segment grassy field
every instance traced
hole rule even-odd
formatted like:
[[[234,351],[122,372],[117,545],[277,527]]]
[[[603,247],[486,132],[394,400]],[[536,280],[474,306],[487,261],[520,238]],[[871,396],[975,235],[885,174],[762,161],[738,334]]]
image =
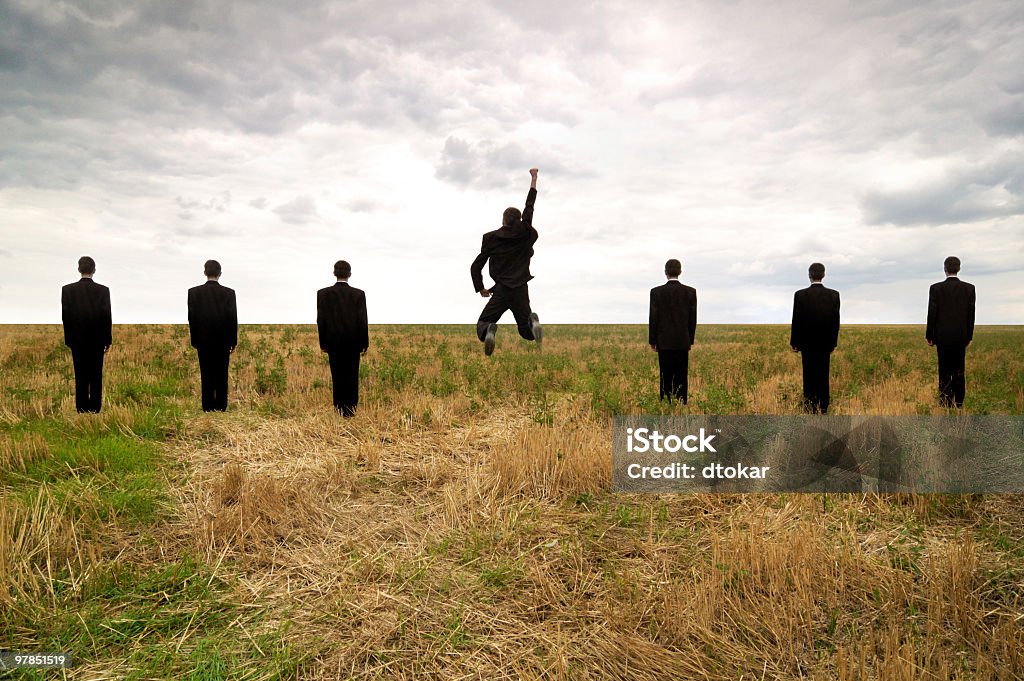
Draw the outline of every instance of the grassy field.
[[[548,326],[543,353],[503,325],[494,357],[486,358],[470,327],[374,327],[361,370],[361,409],[356,419],[342,420],[330,409],[330,374],[312,327],[246,326],[232,362],[230,407],[226,414],[203,414],[199,408],[197,363],[183,326],[118,326],[106,365],[104,411],[94,416],[75,414],[70,356],[57,326],[4,326],[0,339],[0,649],[72,652],[75,679],[543,678],[548,679],[1024,679],[1024,511],[1020,497],[932,495],[614,495],[610,488],[610,415],[641,412],[797,414],[800,402],[799,357],[788,351],[788,327],[702,326],[690,360],[690,406],[668,408],[657,401],[657,364],[642,326]],[[832,368],[833,411],[847,414],[937,414],[934,351],[924,344],[922,327],[844,327]],[[967,355],[967,413],[1024,414],[1024,327],[981,327]],[[18,672],[21,678],[60,678],[59,672]]]

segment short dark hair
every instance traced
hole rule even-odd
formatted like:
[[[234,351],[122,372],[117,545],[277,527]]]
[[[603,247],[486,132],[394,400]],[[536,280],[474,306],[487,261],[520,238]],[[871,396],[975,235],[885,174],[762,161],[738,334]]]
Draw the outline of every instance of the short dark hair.
[[[334,275],[338,278],[348,278],[351,274],[351,266],[346,260],[338,260],[334,266]]]
[[[680,261],[676,259],[669,259],[665,264],[665,274],[669,277],[677,277],[681,275],[682,270],[682,266]]]
[[[517,208],[513,207],[508,207],[503,213],[503,226],[511,226],[521,221],[522,217],[521,211]]]
[[[94,259],[89,256],[81,256],[78,261],[78,272],[82,274],[95,274],[96,266]]]
[[[810,265],[808,271],[810,279],[814,281],[819,281],[823,279],[825,275],[825,267],[822,263],[815,262]]]
[[[206,261],[204,265],[204,272],[207,277],[219,277],[223,271],[219,262],[211,259]]]
[[[959,258],[951,255],[944,260],[944,271],[949,274],[957,274],[960,270],[961,266],[961,262]]]

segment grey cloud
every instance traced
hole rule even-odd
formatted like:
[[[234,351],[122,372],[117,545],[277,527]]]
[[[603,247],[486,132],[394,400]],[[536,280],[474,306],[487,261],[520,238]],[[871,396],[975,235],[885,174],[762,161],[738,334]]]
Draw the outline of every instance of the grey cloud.
[[[1015,95],[1024,94],[1024,74],[1018,69],[1007,71],[999,81],[999,86],[1002,91],[1010,95]]]
[[[189,198],[177,196],[174,201],[179,207],[187,211],[198,210],[206,211],[223,212],[231,205],[231,192],[226,190],[206,200]]]
[[[842,262],[835,258],[819,255],[801,258],[788,255],[769,262],[762,259],[730,261],[723,258],[721,262],[714,260],[702,264],[701,273],[710,274],[709,265],[722,265],[720,270],[728,273],[730,285],[738,289],[745,288],[755,289],[765,285],[790,286],[797,288],[806,286],[808,267],[812,261],[822,262],[826,267],[826,285],[842,289],[848,286],[864,284],[890,284],[916,277],[926,279],[936,273],[935,263],[920,259],[912,261],[871,257],[855,262]]]
[[[1010,233],[1020,222],[1024,69],[1024,7],[1019,0],[824,3],[651,0],[641,13],[621,0],[457,3],[264,1],[252,3],[85,0],[0,0],[0,188],[15,199],[0,210],[4,224],[18,221],[17,205],[42,195],[18,187],[48,189],[38,240],[59,244],[67,224],[91,224],[90,211],[101,205],[138,230],[115,238],[175,249],[189,237],[230,236],[252,246],[254,263],[296,235],[276,222],[317,224],[317,208],[355,212],[365,258],[409,237],[404,226],[389,228],[387,214],[405,209],[381,195],[390,169],[374,164],[378,150],[410,170],[432,162],[434,175],[410,180],[410,194],[434,191],[437,180],[467,190],[524,190],[530,165],[565,179],[550,197],[561,213],[536,261],[542,286],[544,257],[562,258],[583,241],[592,247],[594,272],[627,241],[637,251],[658,252],[658,233],[683,230],[688,250],[704,251],[730,233],[736,248],[695,266],[710,283],[735,262],[738,281],[791,280],[801,283],[812,258],[827,263],[830,283],[892,283],[895,297],[901,281],[935,276],[946,246],[964,243],[957,228],[917,226],[996,217],[973,227],[977,249],[959,253],[973,272],[987,266],[1013,272],[1024,244]],[[759,235],[745,241],[730,231],[733,216],[807,215],[819,210],[826,227],[807,240],[770,253]],[[953,158],[964,165],[940,180],[905,189],[885,185],[858,195],[869,175],[886,163],[948,163]],[[227,219],[231,205],[212,203],[220,187],[235,187],[251,220],[244,235]],[[581,182],[580,157],[605,174],[603,182]],[[326,230],[301,229],[304,253]],[[461,272],[464,266],[438,252],[443,271]],[[873,229],[857,217],[862,217],[907,227]],[[2,245],[18,253],[17,268],[25,250],[12,240]],[[336,195],[341,175],[354,193]],[[999,243],[1000,252],[981,251],[981,242]],[[780,241],[791,225],[778,225]]]
[[[741,72],[733,71],[719,64],[701,66],[693,73],[682,77],[674,84],[647,89],[639,97],[640,102],[646,105],[657,105],[679,99],[691,98],[702,99],[723,96],[731,93],[741,95],[746,98],[756,95],[755,89],[761,89],[752,74],[745,75]]]
[[[1024,94],[1015,96],[1002,98],[977,114],[979,124],[990,134],[994,136],[1016,137],[1024,134]]]
[[[304,224],[309,222],[317,217],[315,203],[312,197],[308,196],[298,196],[292,200],[274,208],[273,212],[279,216],[283,222],[290,224]]]
[[[512,3],[499,1],[492,3],[493,8],[510,19],[521,28],[534,32],[546,40],[571,37],[572,41],[564,40],[562,44],[593,53],[606,52],[611,45],[615,30],[613,13],[607,6],[597,3],[582,1],[551,2],[547,0],[521,0]]]
[[[20,52],[0,45],[0,71],[16,71],[25,68],[25,58]]]
[[[350,81],[379,62],[377,55],[358,36],[341,38],[357,47],[334,46],[340,35],[321,6],[297,10],[284,4],[230,8],[220,3],[174,3],[152,2],[133,5],[101,20],[61,4],[46,11],[5,4],[0,13],[0,38],[18,58],[6,58],[8,86],[4,99],[7,108],[28,113],[42,109],[58,115],[90,115],[107,120],[133,117],[140,113],[147,118],[238,129],[261,134],[276,134],[302,123],[303,117],[295,102],[302,96],[315,97],[326,80]],[[342,117],[356,97],[334,100]]]
[[[43,118],[30,121],[11,116],[0,116],[5,134],[0,137],[0,186],[27,186],[47,189],[74,190],[86,182],[92,186],[101,185],[122,195],[135,196],[152,193],[162,181],[159,176],[164,172],[178,174],[187,164],[192,173],[205,168],[207,160],[172,156],[174,150],[163,145],[159,131],[144,128],[137,122],[113,125],[82,119]]]
[[[824,238],[815,236],[810,236],[802,239],[796,246],[796,250],[802,253],[828,253],[832,248]]]
[[[231,203],[231,192],[226,190],[206,200],[187,198],[180,196],[175,197],[175,203],[181,210],[177,213],[177,217],[181,220],[186,221],[194,220],[196,211],[221,213],[225,212]]]
[[[1024,215],[1024,158],[1008,157],[995,162],[961,169],[948,174],[939,180],[905,190],[877,190],[866,193],[861,202],[861,208],[867,222],[872,224],[917,225],[936,225],[966,223],[995,218]]]
[[[348,210],[358,213],[371,213],[376,212],[382,208],[383,204],[374,200],[362,199],[357,199],[348,202],[345,206]]]
[[[508,127],[536,116],[573,123],[568,107],[526,94],[494,98],[489,87],[517,76],[520,58],[516,44],[496,45],[486,29],[497,13],[486,6],[437,8],[386,0],[368,11],[364,5],[322,5],[273,2],[233,6],[221,3],[149,1],[130,4],[97,2],[39,5],[0,2],[0,109],[10,118],[3,127],[22,126],[24,133],[0,138],[0,156],[16,160],[0,169],[0,184],[74,189],[84,178],[101,179],[87,166],[112,149],[111,174],[142,170],[149,176],[178,169],[174,165],[214,162],[183,157],[137,135],[208,129],[274,137],[284,135],[312,121],[390,130],[417,129],[432,133],[467,122],[494,121]],[[72,121],[67,135],[59,128]],[[525,104],[540,99],[534,110]]]
[[[234,232],[225,225],[208,224],[198,225],[189,225],[179,223],[173,227],[173,233],[179,236],[186,237],[198,237],[202,238],[231,236]]]
[[[500,143],[488,140],[477,142],[470,142],[451,135],[446,140],[434,172],[438,178],[463,187],[504,189],[522,182],[528,168],[537,167],[546,175],[589,175],[585,169],[571,171],[547,150],[528,151],[516,142]]]
[[[991,135],[1017,136],[1021,129],[1020,105],[1011,95],[1022,87],[1019,64],[1024,62],[1021,3],[991,2],[986,3],[923,5],[889,3],[823,4],[812,14],[792,3],[771,3],[770,11],[754,3],[738,3],[735,8],[719,8],[710,19],[717,46],[711,59],[680,61],[674,81],[640,91],[637,102],[669,115],[696,105],[724,124],[733,121],[733,136],[749,134],[756,143],[792,130],[799,145],[826,144],[837,153],[872,153],[890,144],[907,143],[923,155],[942,155],[977,144],[977,130],[963,121],[973,119]],[[784,22],[792,36],[790,45],[780,44],[774,37]]]

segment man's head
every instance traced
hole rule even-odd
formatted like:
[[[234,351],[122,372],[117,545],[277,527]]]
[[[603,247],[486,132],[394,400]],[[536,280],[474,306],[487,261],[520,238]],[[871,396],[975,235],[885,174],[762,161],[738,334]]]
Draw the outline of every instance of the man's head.
[[[221,276],[222,270],[220,263],[215,260],[207,260],[204,265],[204,273],[209,278],[217,278]]]
[[[507,227],[514,226],[520,223],[522,218],[521,212],[518,208],[510,207],[503,212],[503,226]]]
[[[83,275],[94,275],[96,268],[95,260],[89,256],[81,256],[78,261],[78,272]]]
[[[347,261],[339,260],[334,264],[334,274],[337,279],[346,280],[351,276],[351,266]]]
[[[822,281],[825,275],[825,267],[823,264],[815,262],[810,265],[808,271],[809,279],[813,282],[818,282]]]
[[[944,260],[944,272],[948,275],[955,275],[960,271],[961,265],[960,258],[951,255]]]
[[[668,278],[678,278],[681,274],[682,269],[681,262],[676,259],[669,259],[665,264],[665,273]]]

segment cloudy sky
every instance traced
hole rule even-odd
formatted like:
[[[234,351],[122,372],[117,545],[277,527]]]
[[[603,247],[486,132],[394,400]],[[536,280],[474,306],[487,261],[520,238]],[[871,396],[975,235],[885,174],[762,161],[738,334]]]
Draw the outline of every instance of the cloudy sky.
[[[409,3],[386,0],[340,2],[111,1],[2,0],[0,18],[0,322],[59,322],[59,287],[74,279],[77,256],[88,253],[98,261],[97,280],[110,286],[117,322],[184,322],[186,288],[201,282],[204,259],[221,260],[224,284],[236,288],[242,322],[313,322],[316,289],[331,283],[332,262],[343,257],[353,264],[352,284],[366,289],[371,322],[474,322],[484,301],[474,293],[468,269],[484,231],[497,227],[504,207],[523,204],[532,164],[540,168],[531,299],[544,322],[645,322],[649,288],[661,282],[665,258],[681,258],[685,280],[697,287],[704,322],[786,322],[810,261],[826,263],[827,283],[841,290],[845,323],[915,323],[923,321],[929,284],[940,279],[944,256],[960,255],[965,279],[978,285],[979,323],[1024,323],[1024,8],[1020,0],[921,2],[542,1]]]

